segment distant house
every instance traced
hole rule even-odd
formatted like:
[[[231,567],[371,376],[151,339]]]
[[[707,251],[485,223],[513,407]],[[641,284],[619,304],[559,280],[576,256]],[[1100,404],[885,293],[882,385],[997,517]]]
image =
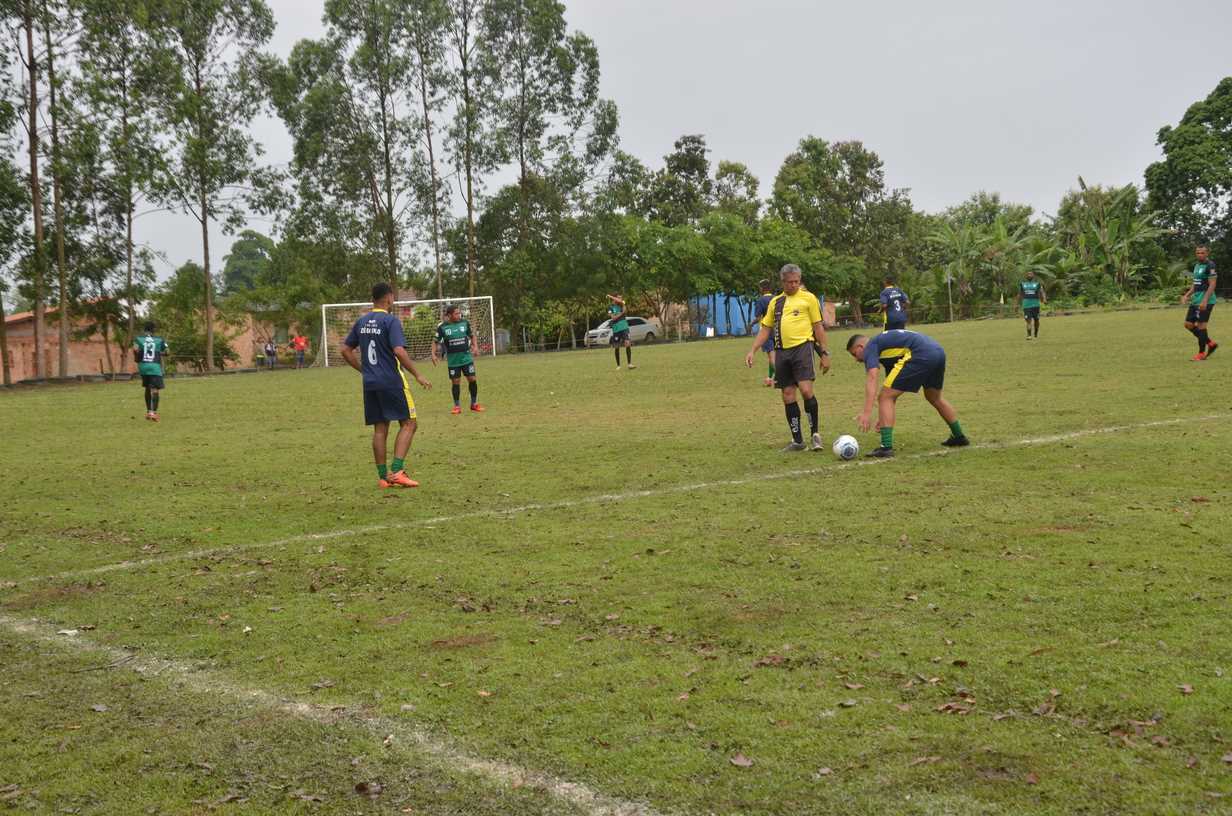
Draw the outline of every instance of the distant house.
[[[13,382],[37,377],[37,361],[35,346],[33,312],[21,312],[5,317],[9,365]],[[108,349],[99,336],[95,335],[86,340],[69,339],[69,376],[110,373],[108,362]],[[46,330],[43,350],[46,376],[59,376],[59,354],[60,348],[56,312],[50,309],[45,316]],[[120,371],[120,347],[115,343],[110,343],[111,365]],[[70,335],[84,328],[85,324],[80,322],[70,328]]]

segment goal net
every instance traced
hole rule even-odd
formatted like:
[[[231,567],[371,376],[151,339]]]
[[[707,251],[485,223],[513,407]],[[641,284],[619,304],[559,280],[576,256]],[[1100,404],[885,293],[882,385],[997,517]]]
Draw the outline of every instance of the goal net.
[[[415,360],[430,358],[438,324],[443,321],[447,305],[458,305],[462,318],[470,322],[481,355],[496,355],[493,299],[489,297],[395,301],[391,312],[401,319],[406,340],[408,354]],[[347,365],[341,356],[340,347],[356,320],[372,309],[372,303],[343,303],[339,304],[323,304],[321,308],[323,362],[326,367]]]

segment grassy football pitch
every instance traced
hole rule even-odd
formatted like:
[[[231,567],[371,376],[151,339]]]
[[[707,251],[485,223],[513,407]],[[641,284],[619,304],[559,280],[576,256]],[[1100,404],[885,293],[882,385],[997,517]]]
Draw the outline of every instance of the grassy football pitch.
[[[947,392],[976,447],[942,454],[946,427],[919,395],[900,400],[896,461],[845,466],[828,453],[779,454],[787,435],[780,402],[743,363],[745,339],[635,349],[636,371],[615,371],[609,350],[479,360],[483,415],[452,416],[444,368],[425,367],[435,391],[415,390],[421,422],[409,466],[421,489],[379,492],[363,424],[357,373],[336,369],[170,381],[158,425],[145,422],[138,384],[27,390],[0,395],[0,811],[93,814],[971,813],[1232,813],[1232,349],[1200,364],[1177,310],[1045,319],[1039,342],[1024,342],[1021,320],[925,327],[948,348]],[[833,332],[834,370],[819,381],[825,441],[851,431],[862,399],[862,371]],[[877,435],[856,434],[867,452]]]

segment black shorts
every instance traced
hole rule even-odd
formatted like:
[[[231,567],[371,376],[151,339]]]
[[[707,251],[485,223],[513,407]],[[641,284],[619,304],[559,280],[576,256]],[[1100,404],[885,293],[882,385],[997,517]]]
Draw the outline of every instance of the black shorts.
[[[1195,304],[1189,306],[1185,320],[1185,322],[1192,323],[1205,323],[1209,321],[1210,316],[1215,304],[1209,302],[1205,309],[1201,309]]]
[[[1025,319],[1029,319],[1038,320],[1040,315],[1040,307],[1023,307],[1023,314]]]
[[[165,388],[163,376],[161,375],[146,375],[142,374],[142,384],[144,388],[160,390]]]
[[[619,332],[613,332],[610,339],[610,345],[623,345],[624,343],[629,341],[629,330],[626,329]]]
[[[462,376],[475,377],[476,373],[475,364],[472,362],[463,366],[448,368],[448,375],[450,380],[455,380],[461,378]]]
[[[303,364],[305,357],[305,351],[296,351],[296,359],[298,364]]]
[[[775,349],[775,387],[780,389],[794,386],[801,382],[815,380],[814,357],[814,343],[809,341],[790,348]]]
[[[944,384],[946,360],[943,356],[926,358],[913,357],[904,362],[900,359],[890,370],[884,383],[885,387],[905,392],[918,392],[921,388],[941,390]]]
[[[365,424],[370,425],[386,422],[403,421],[415,417],[415,410],[413,401],[405,390],[401,391],[386,391],[364,390],[364,402]]]

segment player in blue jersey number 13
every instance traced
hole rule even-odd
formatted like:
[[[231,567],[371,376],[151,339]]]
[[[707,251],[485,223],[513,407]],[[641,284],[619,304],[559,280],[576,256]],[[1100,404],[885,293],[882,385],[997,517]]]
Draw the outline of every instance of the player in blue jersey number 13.
[[[362,374],[365,423],[374,427],[372,445],[380,487],[417,487],[418,483],[410,478],[405,469],[405,462],[417,427],[415,406],[408,383],[399,366],[411,374],[420,386],[430,390],[431,384],[421,376],[407,353],[401,320],[391,313],[395,296],[393,287],[387,283],[379,283],[372,288],[373,309],[357,320],[343,342],[341,353],[348,364]],[[392,466],[386,466],[387,442],[390,422],[399,422],[400,428],[396,439]]]

